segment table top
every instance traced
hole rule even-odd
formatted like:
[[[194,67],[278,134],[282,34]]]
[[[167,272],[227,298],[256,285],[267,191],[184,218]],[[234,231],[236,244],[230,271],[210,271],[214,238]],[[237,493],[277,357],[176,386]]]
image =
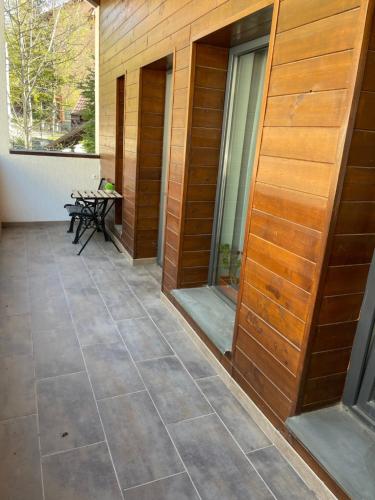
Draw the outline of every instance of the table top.
[[[72,198],[77,199],[85,200],[106,199],[120,199],[124,197],[116,191],[104,190],[74,190],[71,195]]]

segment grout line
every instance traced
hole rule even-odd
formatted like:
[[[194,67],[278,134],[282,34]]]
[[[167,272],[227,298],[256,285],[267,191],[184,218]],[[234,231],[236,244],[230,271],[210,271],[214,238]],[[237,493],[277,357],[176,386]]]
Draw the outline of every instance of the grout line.
[[[62,281],[60,270],[59,269],[58,274],[61,285],[63,289],[65,300],[70,317],[73,324],[74,331],[77,339],[83,361],[85,367],[88,380],[91,388],[93,400],[97,410],[97,414],[100,422],[107,447],[108,452],[117,482],[120,492],[121,498],[124,500],[124,496],[122,490],[120,481],[114,463],[111,451],[108,442],[107,436],[104,427],[102,419],[100,413],[98,403],[96,399],[91,379],[88,370],[82,347],[80,341],[77,331],[76,324],[71,310],[69,301],[67,295],[66,290]],[[89,272],[91,278],[91,273],[88,269],[87,264],[82,257],[82,262],[83,264]]]
[[[106,443],[105,439],[97,442],[84,445],[80,446],[66,449],[54,452],[47,453],[43,455],[40,456],[43,458],[62,454],[67,453],[72,451],[86,448],[100,444]]]
[[[137,365],[122,336],[121,337],[123,341],[124,345],[128,351],[131,359],[141,380],[145,387],[149,397],[152,402],[155,409],[166,431],[180,461],[185,470],[188,475],[193,486],[197,494],[199,499],[202,500],[202,498],[199,493],[197,488],[191,477],[189,472],[181,456],[163,419],[148,389]],[[130,288],[131,292],[140,304],[143,309],[143,306],[140,300],[133,291],[131,287]],[[104,303],[105,303],[100,290],[98,286],[96,286],[98,292]],[[110,316],[113,320],[112,316],[106,304],[105,305]],[[153,323],[155,324],[150,315],[147,313]]]
[[[305,480],[301,474],[279,448],[277,444],[273,441],[266,430],[261,428],[257,422],[255,421],[237,396],[233,393],[231,389],[225,382],[218,372],[217,375],[213,375],[208,377],[203,377],[199,379],[193,379],[197,382],[206,378],[213,378],[217,376],[225,385],[232,395],[236,400],[244,409],[248,415],[260,429],[269,440],[270,440],[271,444],[264,447],[259,448],[250,452],[244,452],[240,446],[241,451],[245,454],[246,458],[251,462],[247,455],[254,452],[274,446],[279,452],[283,458],[292,468],[307,488],[311,490],[315,495],[315,490],[313,490]],[[221,418],[216,412],[218,417],[230,434],[236,443],[238,445],[237,441],[227,427]],[[252,467],[257,471],[258,477],[259,475],[265,484],[266,482],[251,463]],[[275,496],[271,490],[271,489],[266,483],[266,485],[273,495]],[[198,384],[197,384],[200,391],[204,394]]]
[[[53,379],[61,377],[83,373],[86,373],[85,370],[80,370],[80,371],[65,373],[48,377],[40,378],[36,378],[36,383],[37,383]]]
[[[12,422],[12,421],[21,419],[26,418],[33,416],[37,416],[37,412],[33,412],[33,413],[22,415],[11,417],[9,417],[5,419],[0,420],[0,425],[2,424],[6,424]]]
[[[182,471],[177,473],[162,477],[158,479],[152,480],[145,483],[127,488],[124,489],[124,493],[125,492],[138,488],[160,481],[177,476],[184,474],[186,474],[186,471]]]
[[[217,372],[220,379],[231,393],[236,400],[240,403],[250,417],[272,443],[282,456],[286,462],[290,465],[306,486],[309,489],[316,495],[318,490],[321,491],[322,485],[321,481],[307,464],[296,452],[280,433],[266,418],[256,406],[252,399],[240,388],[233,378],[229,376],[222,366],[216,364],[216,359],[213,359],[215,365],[210,361],[211,365],[221,369],[221,372]],[[283,448],[285,445],[291,453],[300,461],[301,468],[307,469],[309,474],[313,474],[313,479],[306,479],[303,474],[306,472],[299,471],[297,466],[295,466],[293,460],[289,459],[287,454]],[[246,404],[254,405],[254,408],[257,413],[257,417],[261,419],[261,422],[253,417],[247,408]],[[165,299],[164,303],[173,314],[180,314],[170,302]],[[192,334],[200,343],[201,341],[198,336],[194,334],[194,330],[188,325],[189,329],[188,334],[193,341]],[[239,392],[242,396],[242,400],[232,389],[232,384],[238,388]],[[328,494],[329,498],[333,498],[330,491],[325,486],[323,487],[325,494]],[[319,487],[315,485],[317,479],[319,482]]]
[[[172,354],[168,354],[163,356],[154,357],[150,358],[146,358],[141,360],[136,360],[134,361],[137,365],[142,363],[144,362],[161,360],[165,358],[175,357],[175,353],[173,352]],[[163,338],[162,340],[164,340]]]
[[[276,448],[275,444],[272,443],[272,444],[252,450],[245,453],[247,455],[260,451],[266,449],[273,447]]]
[[[258,476],[264,484],[266,487],[271,493],[273,497],[277,500],[276,497],[266,482],[251,462],[249,458],[241,447],[239,443],[227,426],[221,417],[215,409],[214,410],[216,415],[219,420],[232,438],[234,442],[237,446],[246,459],[250,464]],[[183,365],[186,371],[189,375],[204,398],[208,403],[212,408],[212,406],[208,398],[200,387],[195,381],[184,365]],[[251,419],[251,417],[249,414],[249,418]]]
[[[220,378],[218,379],[222,380],[218,373],[217,374],[206,376],[195,378],[193,379],[198,382],[199,381],[207,379],[216,378]]]
[[[42,460],[42,452],[40,432],[39,411],[38,405],[37,390],[36,365],[35,359],[34,340],[34,336],[33,331],[31,327],[31,305],[30,303],[30,329],[32,348],[32,353],[34,376],[34,380],[33,387],[35,400],[36,416],[37,440],[38,440],[39,458],[40,466],[41,482],[42,496],[43,500],[45,500],[45,492],[43,471]],[[27,275],[27,290],[28,298],[31,303],[30,292],[31,292],[30,287],[29,278]]]
[[[117,340],[113,340],[100,342],[96,342],[88,344],[81,344],[83,350],[87,350],[88,348],[102,345],[113,345],[117,344],[121,342],[121,339]]]
[[[248,457],[239,444],[220,416],[213,407],[210,402],[189,371],[188,371],[183,362],[178,355],[178,353],[174,351],[172,347],[159,328],[148,312],[148,314],[151,320],[164,339],[175,354],[176,357],[180,362],[183,368],[191,379],[198,390],[206,401],[209,406],[213,409],[213,414],[217,416],[219,420],[232,438],[235,443],[245,458],[254,470],[262,482],[276,500],[277,500],[275,496],[265,481],[259,473],[255,468]],[[180,422],[186,422],[184,420]]]
[[[98,398],[97,400],[98,402],[105,401],[118,398],[130,396],[136,394],[141,393],[146,391],[146,389],[147,388],[136,391],[131,391],[133,392],[119,394],[102,398]]]
[[[154,324],[161,335],[168,345],[172,348],[172,352],[175,352],[170,343],[153,319],[147,309],[133,289],[133,288],[126,280],[125,275],[125,269],[124,272],[119,272],[118,275],[121,281],[127,286],[138,301],[143,309],[145,309],[147,315],[151,320]],[[85,259],[81,259],[84,266],[86,267],[93,282],[93,288],[96,288],[98,290],[99,294],[103,301],[106,308],[108,309],[107,305],[104,300],[99,288],[98,282],[94,279],[93,274],[95,271],[95,269],[90,269],[85,261]],[[212,375],[208,377],[202,377],[199,379],[194,379],[188,371],[180,358],[176,352],[175,355],[179,360],[187,372],[202,394],[209,404],[210,404],[208,400],[196,382],[203,379],[217,377],[218,375],[221,380],[223,380],[219,373],[216,375]],[[94,243],[100,252],[100,254],[108,259],[116,269],[116,262],[113,262],[110,255],[107,255],[102,247],[96,241]],[[107,444],[112,464],[114,468],[117,481],[119,482],[117,474],[109,448],[103,425],[100,414],[98,411],[101,423],[106,441],[102,441]],[[71,312],[69,303],[67,299],[66,290],[64,284],[62,283],[65,299],[68,304],[68,308],[70,315],[72,318],[74,327],[76,332],[76,327]],[[184,463],[170,435],[169,435],[172,442],[190,479],[191,479],[189,472],[188,472]],[[303,478],[284,455],[282,454],[287,463],[293,468],[304,483],[308,486],[305,482]],[[234,438],[231,433],[215,410],[214,412],[232,437],[238,446],[239,446],[237,442]],[[176,316],[177,323],[181,324],[181,332],[187,331],[186,330],[181,322]],[[128,349],[127,349],[136,369],[139,372],[137,365],[132,356]],[[117,342],[122,341],[126,349],[127,348],[126,344],[123,338],[120,333],[120,337]],[[146,274],[154,278],[154,281],[157,281],[154,276],[153,277],[147,268],[145,266]],[[250,454],[261,449],[266,448],[273,446],[272,443],[271,445],[248,452]],[[94,401],[96,402],[95,396],[91,382],[90,378],[87,371],[88,378],[94,395]],[[108,342],[102,342],[95,344],[88,344],[84,347],[88,347],[91,345],[104,344],[108,344]],[[160,414],[153,400],[150,395],[151,401],[152,401],[159,416],[161,418]],[[253,468],[256,470],[244,451],[243,452]],[[149,300],[155,300],[153,301],[161,300],[161,297],[156,297]],[[58,276],[62,282],[61,274],[60,270],[58,270]],[[167,430],[167,433],[170,434],[163,420],[161,420]],[[116,322],[114,321],[117,330],[119,333],[119,329]],[[24,415],[26,416],[14,417],[15,418],[24,418],[29,415]],[[180,472],[171,476],[183,474],[185,472]],[[155,482],[160,480],[164,478],[160,478],[150,482]],[[137,486],[129,488],[128,489],[136,488],[143,485],[137,485]],[[168,311],[175,317],[174,313],[168,309]],[[126,396],[127,394],[115,396],[114,397]],[[82,354],[82,346],[78,340]],[[39,425],[39,418],[37,413],[37,422]],[[236,399],[236,400],[240,402],[236,396],[231,392]],[[265,484],[265,482],[258,472],[256,471],[263,481]],[[83,359],[87,370],[87,368],[84,356]],[[122,489],[119,483],[120,490],[122,495]],[[194,482],[192,481],[193,486],[196,489]],[[27,248],[26,249],[26,256],[28,255]],[[150,396],[147,386],[146,390]],[[196,418],[200,418],[207,415],[204,415]],[[250,414],[249,413],[249,418],[252,418]],[[4,421],[12,420],[13,419],[8,419]],[[111,314],[109,313],[111,318],[113,319]],[[201,497],[197,491],[199,498]],[[149,358],[152,359],[159,359],[157,358]],[[137,392],[144,392],[142,391],[134,391]],[[43,478],[42,481],[42,488],[43,486]],[[99,255],[93,255],[95,256],[99,257]],[[27,288],[29,292],[29,285]],[[72,257],[76,257],[73,254]],[[27,281],[29,278],[27,275]],[[273,445],[277,448],[277,445]],[[63,451],[56,453],[62,453]],[[266,485],[270,491],[270,488]],[[141,361],[146,361],[145,359]],[[67,373],[63,375],[68,375]],[[227,386],[229,390],[231,389]],[[102,399],[107,399],[106,397]],[[35,415],[34,413],[30,415]],[[266,434],[267,438],[269,436]],[[142,376],[141,379],[143,381]],[[39,435],[39,429],[38,432]]]
[[[184,424],[184,423],[193,421],[210,416],[215,415],[217,414],[215,413],[217,412],[213,411],[211,412],[193,417],[188,418],[180,420],[173,422],[169,422],[168,424],[169,426],[174,425]]]

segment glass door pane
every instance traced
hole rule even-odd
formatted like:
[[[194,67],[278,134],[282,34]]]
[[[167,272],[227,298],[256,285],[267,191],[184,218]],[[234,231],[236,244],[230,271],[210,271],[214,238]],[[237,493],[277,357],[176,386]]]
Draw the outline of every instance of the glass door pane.
[[[165,215],[167,192],[169,158],[170,142],[170,130],[172,95],[172,70],[167,70],[166,75],[165,102],[164,109],[163,140],[162,162],[161,177],[160,199],[159,212],[158,238],[157,263],[161,266],[163,265],[164,247],[165,219]]]
[[[252,174],[260,108],[264,78],[267,53],[267,47],[233,56],[230,90],[227,96],[227,112],[225,136],[222,154],[222,167],[221,184],[218,188],[218,207],[211,276],[212,284],[234,302],[236,301],[245,235],[245,225],[247,212],[250,183]]]

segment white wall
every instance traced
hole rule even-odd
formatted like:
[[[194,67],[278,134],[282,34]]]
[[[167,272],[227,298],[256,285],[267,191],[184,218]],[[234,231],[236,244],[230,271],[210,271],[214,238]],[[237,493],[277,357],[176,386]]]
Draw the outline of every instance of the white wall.
[[[49,156],[13,155],[9,154],[8,118],[6,100],[6,88],[3,2],[0,0],[0,221],[7,222],[54,221],[67,219],[67,214],[62,205],[70,201],[70,194],[73,188],[92,189],[97,188],[100,174],[100,159],[54,157]]]

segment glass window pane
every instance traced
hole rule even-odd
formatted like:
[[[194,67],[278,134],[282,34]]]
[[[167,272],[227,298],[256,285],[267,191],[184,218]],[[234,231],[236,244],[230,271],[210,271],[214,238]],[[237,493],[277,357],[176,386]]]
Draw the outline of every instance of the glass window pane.
[[[229,109],[227,123],[227,140],[225,146],[223,172],[223,183],[220,219],[218,223],[217,250],[218,255],[214,283],[220,290],[228,295],[232,300],[236,300],[245,234],[245,226],[247,211],[247,205],[252,172],[258,125],[260,107],[264,78],[267,49],[263,49],[254,52],[250,52],[237,57],[234,61],[232,83],[229,99]]]

